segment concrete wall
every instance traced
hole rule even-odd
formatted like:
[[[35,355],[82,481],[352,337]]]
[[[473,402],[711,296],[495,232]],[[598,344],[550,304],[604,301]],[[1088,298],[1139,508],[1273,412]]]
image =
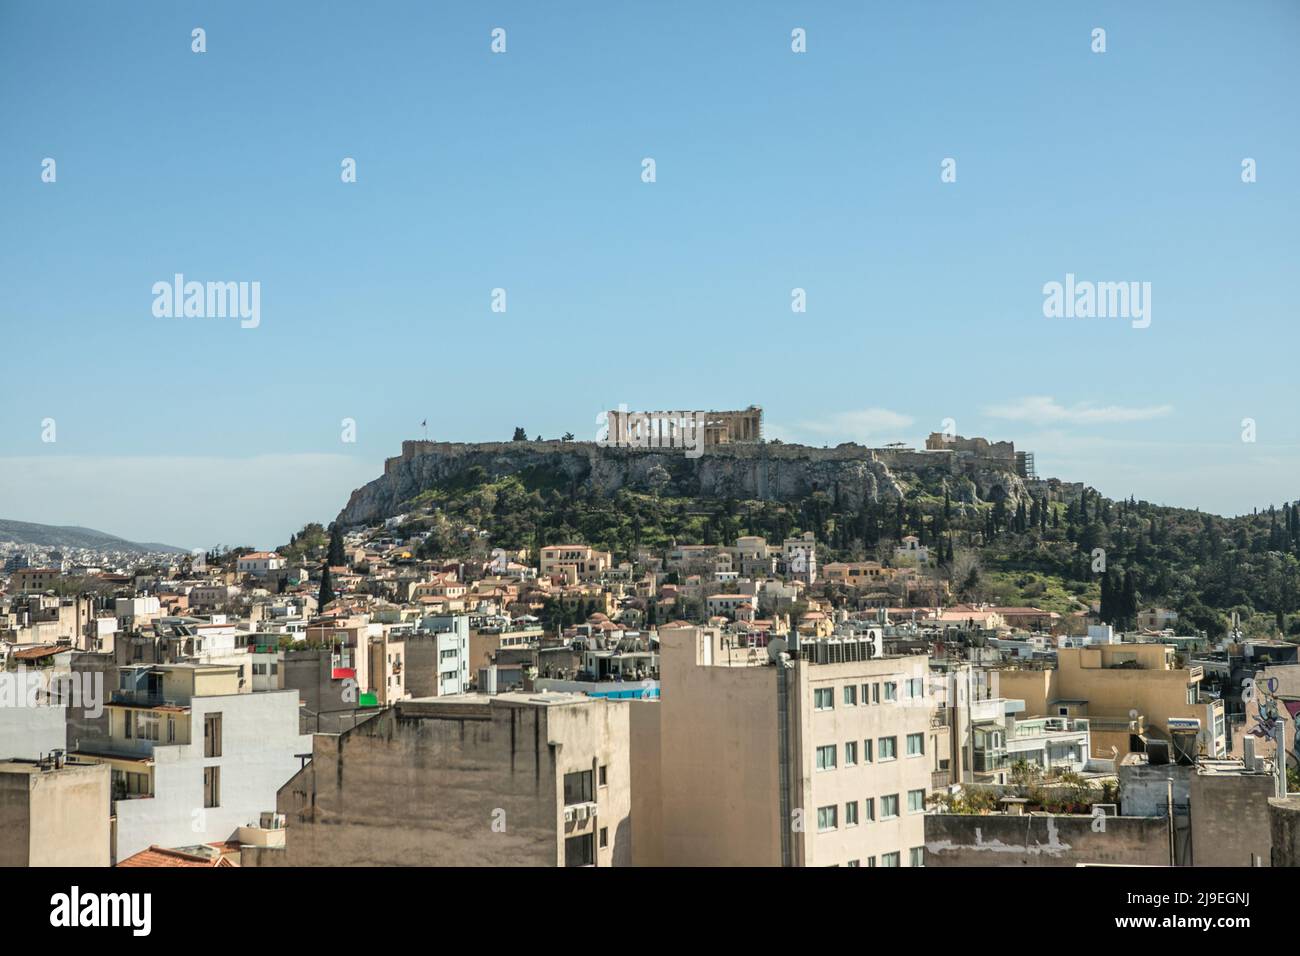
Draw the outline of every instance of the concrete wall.
[[[1082,863],[1149,866],[1169,866],[1169,838],[1164,818],[1106,817],[1104,832],[1093,832],[1094,820],[1089,816],[1037,814],[1027,815],[977,815],[929,814],[925,818],[926,866],[1020,867],[1025,866],[1051,867],[1076,866]]]
[[[23,706],[0,707],[0,759],[17,758],[34,759],[54,749],[66,749],[68,739],[67,708],[46,706],[31,707]]]
[[[1271,845],[1269,817],[1269,800],[1275,793],[1275,776],[1265,773],[1251,774],[1194,774],[1191,779],[1192,863],[1196,866],[1237,866],[1268,865]]]
[[[775,667],[699,666],[695,629],[661,629],[661,770],[663,837],[663,864],[671,866],[780,866],[782,861],[780,832],[778,704]]]
[[[316,736],[313,762],[281,789],[277,808],[288,817],[285,850],[246,849],[242,861],[247,866],[563,866],[565,837],[607,830],[609,846],[597,850],[597,866],[630,865],[632,858],[630,771],[628,757],[629,703],[577,698],[575,703],[513,706],[499,696],[475,704],[406,702],[386,710],[347,734]],[[564,823],[563,778],[568,771],[591,770],[595,774],[605,765],[607,786],[594,785],[598,814],[584,822]]]
[[[636,866],[663,866],[663,817],[661,767],[661,705],[658,699],[629,701],[629,747],[631,794],[632,848],[632,863]]]
[[[107,765],[65,766],[62,770],[44,772],[31,767],[0,772],[0,866],[55,866],[100,867],[110,865],[110,818],[109,813],[110,771]]]
[[[1152,766],[1144,763],[1121,763],[1118,772],[1120,787],[1120,811],[1126,816],[1166,817],[1171,783],[1174,808],[1185,808],[1188,804],[1192,777],[1196,774],[1193,766],[1170,764]]]
[[[1300,866],[1300,797],[1289,797],[1285,799],[1269,798],[1268,805],[1272,865],[1276,867],[1293,867]]]

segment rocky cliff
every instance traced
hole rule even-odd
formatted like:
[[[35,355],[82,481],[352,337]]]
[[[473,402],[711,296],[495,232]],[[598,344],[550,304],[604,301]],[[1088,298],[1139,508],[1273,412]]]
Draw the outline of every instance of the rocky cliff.
[[[945,451],[907,451],[846,444],[832,449],[775,443],[711,447],[694,459],[677,449],[646,449],[604,446],[588,442],[529,441],[473,444],[407,441],[401,455],[387,460],[384,474],[353,493],[338,519],[344,526],[366,525],[404,512],[421,492],[459,478],[475,467],[490,481],[521,472],[541,473],[607,496],[621,489],[679,497],[794,501],[818,491],[837,496],[845,510],[857,510],[864,501],[895,500],[918,482],[926,487],[946,486],[955,501],[975,502],[1005,495],[1013,504],[1030,494],[1011,463],[973,459]]]

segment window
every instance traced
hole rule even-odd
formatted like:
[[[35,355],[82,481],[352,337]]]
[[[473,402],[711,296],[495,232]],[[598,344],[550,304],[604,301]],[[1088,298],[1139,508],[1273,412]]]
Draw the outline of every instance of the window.
[[[819,771],[832,770],[836,768],[836,749],[835,745],[827,745],[816,748],[816,769]]]
[[[857,801],[853,801],[845,804],[845,826],[856,826],[859,822],[859,805]]]
[[[854,766],[857,762],[857,741],[850,741],[845,743],[844,747],[845,757],[845,766]]]
[[[925,789],[908,790],[908,809],[909,813],[915,813],[924,812],[925,808]]]
[[[135,712],[137,720],[136,731],[137,738],[142,740],[159,741],[159,720],[156,714],[140,712]]]
[[[898,794],[892,794],[881,797],[881,815],[882,819],[889,819],[896,818],[899,814],[899,798]]]
[[[175,730],[175,719],[169,715],[167,722],[167,743],[174,743],[176,739]]]
[[[832,688],[816,688],[814,691],[814,702],[815,710],[819,711],[830,710],[834,709],[834,697]]]
[[[599,831],[599,844],[600,848],[608,848],[608,827],[602,827]]]
[[[912,678],[907,681],[908,688],[907,691],[909,698],[918,699],[924,697],[924,678]]]
[[[873,742],[870,738],[863,741],[863,762],[864,764],[873,762]]]
[[[871,704],[870,695],[870,689],[871,685],[865,683],[861,685],[861,701],[864,706]]]
[[[915,847],[910,850],[909,866],[916,867],[924,867],[924,847]]]
[[[884,699],[888,702],[897,700],[897,693],[898,687],[895,681],[884,682]]]
[[[894,852],[881,855],[881,867],[891,867],[896,868],[901,866],[901,856],[900,852]]]
[[[215,808],[220,806],[220,767],[204,767],[203,772],[204,808]]]
[[[592,801],[593,790],[592,785],[593,771],[581,771],[564,774],[564,805],[569,806]]]
[[[222,715],[218,713],[209,713],[204,716],[204,757],[209,758],[222,756]]]
[[[818,808],[817,813],[818,832],[823,832],[837,829],[838,824],[837,815],[838,807],[834,805]]]
[[[877,865],[875,856],[871,856],[867,858],[867,867],[872,868],[876,867]]]
[[[924,733],[913,733],[907,735],[907,752],[908,756],[919,756],[925,754],[924,737]]]
[[[580,867],[594,865],[594,842],[593,835],[589,833],[579,836],[565,838],[565,867]]]
[[[855,706],[857,702],[857,689],[856,685],[846,685],[843,689],[843,702],[845,706]]]
[[[852,868],[856,868],[860,867],[860,861],[856,859],[852,860],[849,860],[846,864],[847,867]]]
[[[607,765],[601,765],[598,770],[598,785],[602,787],[607,786]]]
[[[867,798],[863,801],[864,819],[868,822],[874,822],[876,818],[875,815],[875,802],[874,798]]]
[[[895,759],[897,755],[896,745],[898,740],[895,736],[879,738],[877,751],[879,760],[888,760]]]
[[[872,704],[879,704],[881,699],[880,690],[880,684],[877,682],[872,685]]]

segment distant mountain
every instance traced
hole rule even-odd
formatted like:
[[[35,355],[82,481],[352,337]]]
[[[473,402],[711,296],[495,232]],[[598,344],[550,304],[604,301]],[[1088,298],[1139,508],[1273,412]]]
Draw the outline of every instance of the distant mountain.
[[[76,548],[138,552],[188,553],[188,549],[157,543],[136,543],[99,531],[82,527],[68,526],[54,526],[0,519],[0,542],[35,545],[41,547]]]

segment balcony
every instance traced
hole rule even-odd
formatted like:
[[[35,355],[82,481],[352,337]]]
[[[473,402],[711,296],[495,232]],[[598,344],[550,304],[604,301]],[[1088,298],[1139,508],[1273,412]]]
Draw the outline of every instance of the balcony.
[[[1051,717],[1017,722],[1014,731],[1014,738],[1018,739],[1050,736],[1055,735],[1087,733],[1090,728],[1089,719],[1061,717]]]
[[[182,708],[188,708],[188,702],[166,698],[161,693],[145,691],[127,691],[120,690],[112,692],[108,703],[118,705],[145,708],[152,708],[166,706]]]
[[[1140,715],[1133,719],[1117,717],[1110,717],[1090,716],[1088,720],[1091,731],[1095,733],[1100,732],[1141,734],[1146,732],[1145,715]]]

